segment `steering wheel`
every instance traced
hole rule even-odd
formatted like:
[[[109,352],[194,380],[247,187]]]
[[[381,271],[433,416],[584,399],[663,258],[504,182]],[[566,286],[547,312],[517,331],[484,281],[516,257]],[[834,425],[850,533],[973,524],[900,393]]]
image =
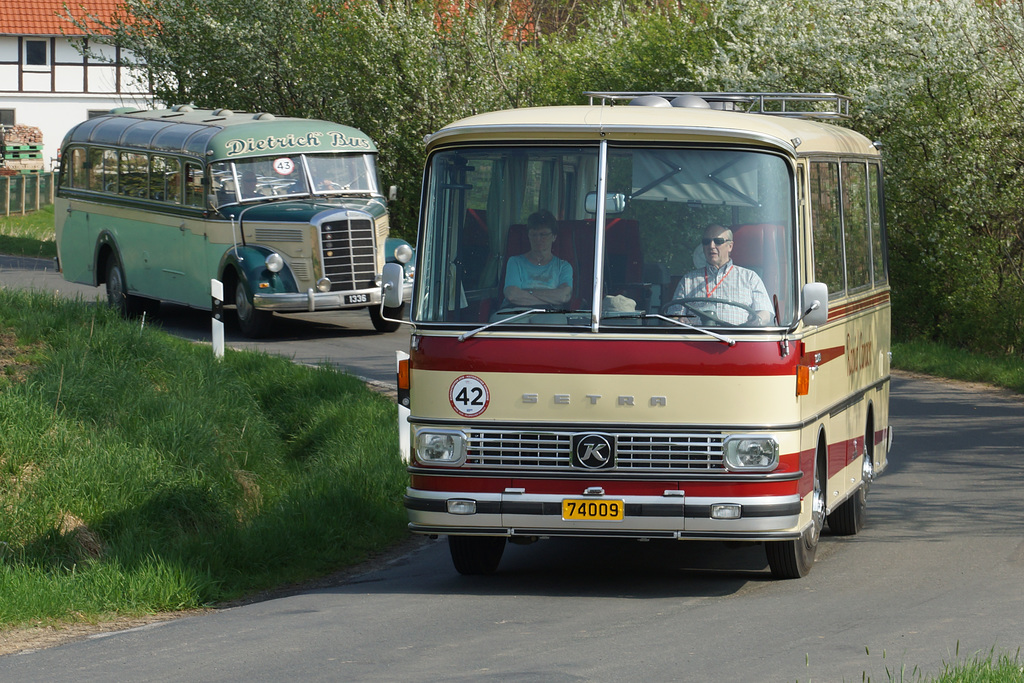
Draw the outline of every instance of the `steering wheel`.
[[[697,305],[708,303],[730,305],[745,311],[751,316],[757,317],[757,311],[752,306],[735,301],[718,298],[688,297],[673,299],[662,306],[660,311],[662,315],[667,315],[670,308],[677,305],[681,306],[689,313],[697,316],[702,320],[718,325],[739,327],[740,323],[732,323],[724,321],[711,312],[702,310]]]

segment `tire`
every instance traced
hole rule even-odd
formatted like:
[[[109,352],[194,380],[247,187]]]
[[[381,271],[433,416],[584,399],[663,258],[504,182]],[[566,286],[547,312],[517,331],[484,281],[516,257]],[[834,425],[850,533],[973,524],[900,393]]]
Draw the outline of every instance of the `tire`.
[[[272,312],[257,310],[252,303],[252,296],[247,286],[242,280],[238,278],[235,288],[235,299],[236,313],[239,327],[243,335],[249,338],[260,338],[266,336],[271,326]]]
[[[379,332],[384,333],[389,333],[398,330],[402,323],[392,321],[402,319],[405,312],[405,303],[401,306],[396,308],[384,307],[384,316],[380,314],[380,306],[375,305],[369,307],[369,315],[374,328]],[[385,317],[393,319],[386,321]]]
[[[117,255],[111,255],[106,264],[105,283],[108,305],[119,311],[123,318],[128,318],[137,316],[143,312],[144,306],[143,301],[129,294],[128,292],[124,270]]]
[[[874,477],[873,455],[874,451],[873,424],[870,420],[865,430],[864,453],[861,483],[855,494],[845,501],[831,514],[827,518],[829,529],[834,535],[841,536],[856,535],[864,526],[866,515],[866,503],[871,483]]]
[[[507,540],[503,537],[481,536],[448,536],[449,549],[454,566],[459,573],[465,575],[486,575],[493,574],[497,569],[504,551]]]
[[[821,531],[825,522],[825,490],[827,478],[823,448],[819,447],[811,502],[812,512],[812,524],[802,533],[800,538],[789,541],[768,541],[765,546],[769,567],[774,578],[781,579],[790,579],[801,578],[807,575],[813,566]]]

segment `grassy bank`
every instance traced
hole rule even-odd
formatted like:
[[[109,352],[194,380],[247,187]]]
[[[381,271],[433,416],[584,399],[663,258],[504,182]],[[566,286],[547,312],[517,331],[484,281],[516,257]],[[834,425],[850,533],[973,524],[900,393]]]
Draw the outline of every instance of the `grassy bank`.
[[[951,379],[982,383],[1004,388],[1020,393],[1024,393],[1024,360],[1017,356],[994,357],[947,347],[932,342],[922,341],[893,344],[893,357],[892,364],[894,368]]]
[[[0,595],[0,626],[191,608],[338,570],[405,536],[405,520],[401,499],[406,476],[399,459],[393,401],[367,390],[359,380],[330,370],[296,366],[287,360],[258,353],[230,351],[217,362],[210,349],[119,318],[105,308],[59,300],[45,294],[0,291]]]
[[[54,207],[50,205],[37,211],[24,215],[0,216],[0,254],[45,258],[54,258],[56,254],[54,227]]]

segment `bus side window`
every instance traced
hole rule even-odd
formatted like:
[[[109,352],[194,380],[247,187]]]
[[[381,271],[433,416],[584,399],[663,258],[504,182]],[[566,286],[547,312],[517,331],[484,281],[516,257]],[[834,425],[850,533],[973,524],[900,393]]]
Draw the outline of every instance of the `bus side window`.
[[[192,163],[185,163],[185,204],[189,206],[202,208],[204,205],[204,199],[203,170],[199,165]]]
[[[839,174],[838,164],[834,162],[811,162],[809,176],[813,239],[814,280],[827,284],[830,298],[845,295],[843,247],[841,216]]]

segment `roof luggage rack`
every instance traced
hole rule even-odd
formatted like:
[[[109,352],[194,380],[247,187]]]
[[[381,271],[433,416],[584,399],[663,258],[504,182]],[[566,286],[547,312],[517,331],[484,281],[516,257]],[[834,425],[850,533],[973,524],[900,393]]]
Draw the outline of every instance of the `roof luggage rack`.
[[[702,108],[798,118],[838,119],[849,119],[849,97],[832,93],[754,93],[732,92],[665,92],[638,91],[634,92],[585,92],[592,106],[597,99],[601,105],[623,104],[640,106]]]

